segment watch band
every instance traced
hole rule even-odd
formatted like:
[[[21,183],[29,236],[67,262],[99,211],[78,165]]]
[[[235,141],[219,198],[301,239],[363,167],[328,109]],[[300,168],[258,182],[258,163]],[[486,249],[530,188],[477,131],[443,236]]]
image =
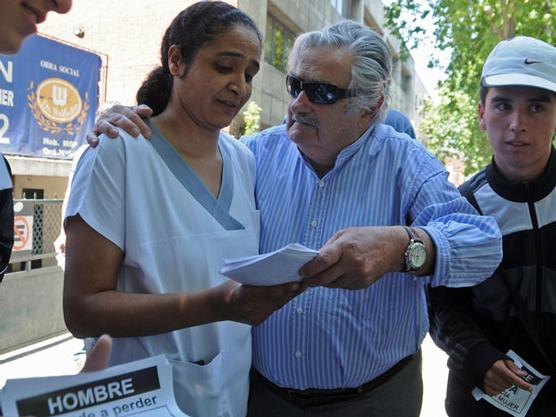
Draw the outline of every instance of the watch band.
[[[411,228],[408,226],[402,225],[404,226],[402,226],[407,233],[409,237],[410,241],[410,243],[412,243],[411,241],[424,243],[423,242],[422,239],[421,239],[414,234]]]

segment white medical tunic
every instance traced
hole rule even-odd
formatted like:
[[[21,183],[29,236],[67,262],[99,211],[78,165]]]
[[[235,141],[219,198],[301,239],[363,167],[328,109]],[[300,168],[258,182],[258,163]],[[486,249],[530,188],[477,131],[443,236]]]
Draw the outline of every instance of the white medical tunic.
[[[197,291],[221,284],[227,279],[217,273],[223,258],[258,254],[259,218],[254,199],[255,163],[253,156],[243,144],[224,134],[220,135],[218,145],[223,161],[222,183],[218,198],[214,197],[186,163],[151,123],[153,138],[150,142],[142,138],[134,139],[121,131],[117,140],[102,138],[97,148],[88,150],[80,160],[72,185],[66,216],[80,215],[86,223],[126,253],[118,273],[117,287],[119,291],[135,293],[164,293]],[[117,364],[164,353],[173,365],[175,397],[182,410],[192,416],[244,416],[246,412],[251,351],[250,326],[228,321],[192,327],[154,336],[115,338],[110,364]]]

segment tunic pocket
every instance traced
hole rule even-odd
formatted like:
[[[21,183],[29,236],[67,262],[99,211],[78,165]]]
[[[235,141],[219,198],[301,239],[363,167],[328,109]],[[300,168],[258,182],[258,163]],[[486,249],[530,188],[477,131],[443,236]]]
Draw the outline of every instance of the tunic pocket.
[[[222,415],[221,404],[219,397],[222,387],[222,352],[220,352],[207,364],[187,362],[175,360],[170,361],[173,367],[174,377],[174,389],[178,406],[188,414],[196,416],[215,416]]]

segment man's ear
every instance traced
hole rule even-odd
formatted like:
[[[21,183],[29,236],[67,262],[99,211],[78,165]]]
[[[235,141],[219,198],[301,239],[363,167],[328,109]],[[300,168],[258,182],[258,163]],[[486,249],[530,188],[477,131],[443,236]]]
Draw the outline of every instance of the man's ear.
[[[183,62],[179,48],[175,45],[171,45],[168,51],[168,62],[169,72],[174,76],[181,77],[185,72],[185,65]]]
[[[482,131],[486,131],[487,129],[486,124],[484,119],[484,115],[485,111],[484,104],[481,102],[478,104],[477,111],[479,118],[479,124],[480,128]]]
[[[361,115],[363,120],[364,120],[365,124],[370,124],[376,117],[384,103],[384,96],[381,96],[378,100],[376,104],[373,106],[368,108],[364,108]]]

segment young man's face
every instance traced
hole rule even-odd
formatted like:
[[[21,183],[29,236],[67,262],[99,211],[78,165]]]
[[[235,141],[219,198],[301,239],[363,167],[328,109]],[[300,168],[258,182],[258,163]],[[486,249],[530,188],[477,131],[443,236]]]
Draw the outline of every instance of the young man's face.
[[[60,13],[64,13],[68,12],[72,4],[72,0],[0,0],[0,53],[7,54],[12,54],[18,51],[24,39],[37,31],[37,24],[44,21],[48,12],[53,11]]]
[[[486,132],[493,151],[495,163],[505,177],[511,181],[526,181],[531,180],[541,175],[545,168],[551,152],[551,144],[556,128],[556,96],[554,92],[537,88],[529,87],[512,86],[508,87],[490,87],[484,103],[479,104],[480,128]]]

